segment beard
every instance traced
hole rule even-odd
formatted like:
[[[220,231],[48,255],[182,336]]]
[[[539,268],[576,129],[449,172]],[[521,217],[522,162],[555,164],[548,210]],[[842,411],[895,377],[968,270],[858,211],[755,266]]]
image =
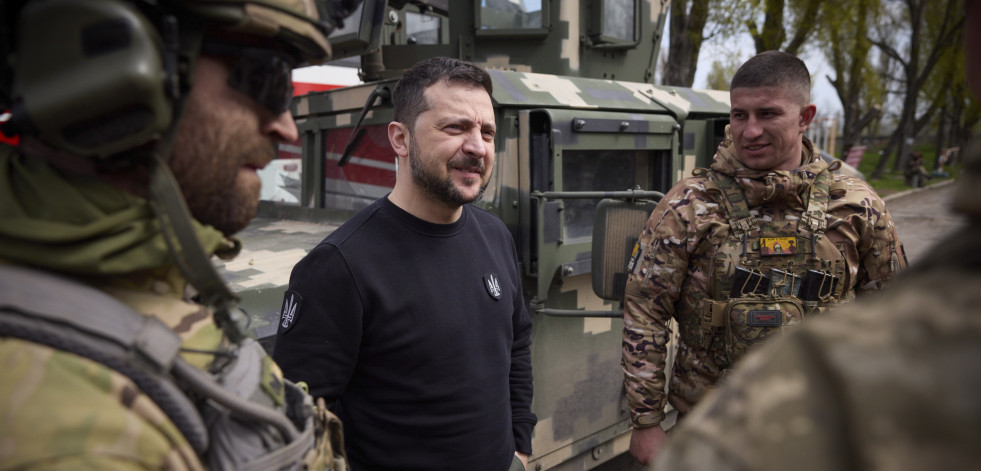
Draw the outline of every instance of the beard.
[[[243,123],[231,116],[213,116],[207,111],[195,106],[192,101],[180,124],[181,128],[175,140],[170,166],[180,186],[189,209],[196,220],[214,227],[227,236],[244,229],[255,216],[257,212],[261,182],[255,174],[242,167],[247,164],[266,163],[275,156],[276,144],[258,134],[248,135],[242,131],[254,128],[254,124]]]
[[[415,140],[411,140],[409,148],[409,159],[411,174],[414,182],[422,191],[448,207],[455,208],[471,203],[479,199],[489,183],[482,181],[478,192],[472,197],[468,197],[460,192],[449,175],[449,170],[453,167],[468,167],[479,168],[482,180],[485,176],[487,171],[483,159],[472,157],[464,157],[452,160],[446,163],[445,172],[445,178],[439,167],[439,162],[435,159],[429,159],[428,163],[424,162]]]

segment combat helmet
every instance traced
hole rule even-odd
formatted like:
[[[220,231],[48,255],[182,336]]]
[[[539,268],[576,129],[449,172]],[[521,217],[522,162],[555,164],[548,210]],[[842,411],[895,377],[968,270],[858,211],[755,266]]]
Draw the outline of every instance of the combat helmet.
[[[0,0],[0,16],[7,19],[0,27],[0,49],[6,62],[0,74],[0,109],[8,108],[11,112],[6,134],[36,135],[51,146],[79,155],[109,160],[158,139],[178,121],[177,102],[189,91],[193,64],[199,52],[201,33],[208,28],[277,40],[291,59],[291,66],[322,63],[331,56],[326,37],[359,2],[348,0],[317,1],[313,0],[106,0],[81,2],[70,0]]]
[[[7,135],[33,136],[54,149],[94,160],[96,170],[106,171],[136,165],[147,165],[150,177],[147,195],[174,263],[197,290],[202,303],[214,308],[216,321],[234,341],[242,338],[247,318],[237,306],[237,299],[218,275],[202,247],[179,186],[167,164],[175,134],[190,93],[195,61],[212,43],[212,36],[268,39],[282,50],[271,51],[277,56],[265,61],[239,61],[265,64],[261,70],[245,71],[231,87],[250,87],[251,96],[277,113],[285,112],[292,94],[290,72],[293,67],[324,62],[331,56],[327,37],[360,2],[351,0],[0,0],[0,111],[10,109],[10,119],[1,128]]]

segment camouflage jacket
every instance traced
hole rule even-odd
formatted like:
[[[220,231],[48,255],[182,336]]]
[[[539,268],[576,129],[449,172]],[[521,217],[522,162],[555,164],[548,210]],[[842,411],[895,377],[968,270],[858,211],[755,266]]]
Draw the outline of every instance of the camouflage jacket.
[[[644,249],[626,283],[622,366],[632,422],[636,428],[660,424],[667,400],[680,412],[687,412],[720,377],[728,366],[718,341],[708,342],[703,346],[689,340],[699,337],[698,327],[702,321],[696,313],[713,298],[717,255],[732,232],[724,198],[714,188],[712,175],[703,174],[679,181],[657,205],[638,241]],[[905,266],[905,258],[892,221],[883,202],[864,181],[835,174],[831,186],[836,189],[828,199],[824,219],[827,225],[824,235],[845,261],[837,301],[853,300],[856,291],[878,290],[899,270]],[[765,227],[778,224],[796,226],[805,210],[809,191],[819,174],[829,171],[829,165],[814,154],[810,142],[805,140],[801,167],[790,171],[759,171],[746,168],[736,159],[730,140],[721,145],[711,167],[712,172],[730,176],[742,191],[751,215]],[[677,321],[680,338],[671,376],[669,392],[665,393],[665,372],[668,356],[671,318]]]
[[[60,173],[39,159],[26,158],[0,145],[0,265],[4,265],[0,286],[7,290],[31,291],[22,281],[30,268],[37,275],[36,287],[55,274],[74,283],[49,284],[56,287],[24,299],[0,298],[0,326],[11,335],[0,337],[0,469],[143,469],[198,470],[211,466],[207,461],[242,464],[270,450],[283,451],[282,438],[262,424],[237,419],[208,399],[217,388],[252,406],[256,414],[282,415],[294,389],[287,386],[277,365],[250,339],[234,344],[218,326],[211,310],[190,300],[195,292],[172,262],[148,202],[93,179]],[[132,377],[91,359],[108,350],[99,341],[74,342],[80,355],[46,345],[60,345],[89,337],[76,325],[100,327],[92,318],[130,325],[141,325],[138,314],[154,317],[176,336],[156,329],[151,340],[135,336],[139,345],[169,351],[179,342],[182,371],[199,369],[217,376],[200,375],[193,381],[214,389],[180,388],[174,380],[134,381],[132,369],[144,380],[157,373],[152,367],[134,368],[134,362],[124,355],[108,359],[130,367]],[[213,228],[198,225],[205,252],[229,254],[237,247]],[[187,416],[200,417],[193,427],[182,428],[199,434],[189,439],[165,411],[173,411],[176,401],[161,405],[150,397],[191,399],[178,405]],[[100,297],[102,292],[112,298],[77,315],[64,307],[79,309],[82,302]],[[332,454],[307,453],[306,462],[326,466]],[[70,321],[65,325],[53,321],[37,325],[52,310]],[[31,299],[48,297],[61,302],[43,303],[45,310],[32,311]],[[118,301],[121,314],[107,317]],[[244,453],[215,456],[230,449]],[[166,337],[167,344],[162,349],[157,341]],[[55,330],[69,331],[64,335],[53,334]]]
[[[653,470],[775,470],[824,471],[853,469],[906,471],[936,469],[977,469],[981,460],[981,401],[977,398],[981,377],[981,291],[981,254],[976,243],[981,224],[977,221],[936,246],[931,253],[898,277],[883,293],[864,298],[748,354],[726,379],[723,387],[710,393],[671,435]]]
[[[0,433],[0,469],[151,469],[196,470],[206,468],[185,438],[167,416],[125,376],[103,365],[76,355],[16,338],[2,338],[0,342],[0,364],[9,365],[0,384],[0,413],[4,418]],[[223,336],[212,321],[211,312],[199,305],[184,301],[186,283],[174,266],[128,276],[87,280],[93,285],[141,313],[152,314],[181,335],[184,348],[209,352],[222,349]],[[211,366],[214,356],[209,354],[183,353],[183,358],[205,371]]]

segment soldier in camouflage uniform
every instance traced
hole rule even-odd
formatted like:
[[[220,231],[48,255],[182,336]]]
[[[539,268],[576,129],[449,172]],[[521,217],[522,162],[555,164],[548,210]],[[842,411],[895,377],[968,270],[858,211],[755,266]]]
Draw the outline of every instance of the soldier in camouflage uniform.
[[[954,209],[968,217],[967,226],[935,245],[927,255],[896,279],[885,292],[845,307],[749,354],[726,380],[726,384],[706,398],[674,433],[653,468],[660,470],[889,470],[978,469],[981,462],[981,400],[977,394],[981,385],[981,291],[981,250],[977,244],[981,226],[981,142],[977,138],[968,151],[954,200]],[[968,80],[976,96],[981,98],[981,1],[969,0],[966,6],[965,45]]]
[[[643,464],[654,456],[666,436],[661,424],[667,402],[684,415],[745,351],[772,334],[800,324],[805,317],[821,312],[831,305],[852,300],[858,292],[880,289],[906,262],[892,220],[883,202],[864,181],[831,173],[836,167],[821,160],[803,133],[817,111],[809,101],[810,78],[804,63],[792,55],[773,51],[751,58],[734,76],[731,87],[731,124],[711,166],[676,184],[659,203],[639,238],[626,287],[622,365],[633,427],[630,451]],[[678,320],[680,340],[669,388],[665,393],[665,367],[671,318]]]
[[[260,182],[256,172],[274,157],[276,143],[295,141],[298,132],[289,112],[292,66],[326,61],[330,51],[326,36],[356,4],[315,5],[313,1],[117,1],[82,2],[53,0],[0,3],[0,50],[5,61],[0,76],[0,108],[12,110],[3,132],[21,135],[20,147],[0,145],[0,410],[0,469],[345,469],[339,422],[299,387],[283,380],[280,370],[241,326],[242,314],[207,258],[235,256],[240,244],[230,236],[255,216]]]

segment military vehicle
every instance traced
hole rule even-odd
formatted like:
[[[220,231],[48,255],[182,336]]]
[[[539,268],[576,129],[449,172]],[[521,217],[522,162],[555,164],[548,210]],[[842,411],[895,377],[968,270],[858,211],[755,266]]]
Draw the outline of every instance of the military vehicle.
[[[331,37],[335,57],[359,57],[363,84],[303,96],[294,101],[293,110],[302,137],[299,145],[282,147],[281,157],[263,171],[266,187],[259,217],[243,234],[246,249],[237,260],[223,265],[223,273],[253,316],[257,332],[267,342],[274,339],[282,295],[292,266],[313,246],[357,210],[388,193],[395,182],[395,156],[387,141],[387,124],[394,118],[389,96],[401,72],[419,60],[439,55],[461,58],[487,67],[495,83],[493,100],[497,125],[496,164],[490,184],[478,205],[500,215],[516,241],[525,294],[533,320],[534,411],[540,419],[533,436],[534,455],[529,470],[591,469],[628,450],[630,428],[620,366],[622,315],[617,301],[600,298],[594,291],[593,271],[599,271],[593,255],[594,215],[599,199],[615,196],[629,200],[654,199],[697,166],[707,166],[728,124],[729,93],[660,86],[652,84],[667,7],[665,0],[591,0],[569,1],[514,0],[428,1],[366,1],[345,26]],[[606,257],[603,266],[620,267],[651,206],[629,226],[608,223],[601,231],[624,257]],[[604,297],[618,299],[616,283],[606,282]]]

